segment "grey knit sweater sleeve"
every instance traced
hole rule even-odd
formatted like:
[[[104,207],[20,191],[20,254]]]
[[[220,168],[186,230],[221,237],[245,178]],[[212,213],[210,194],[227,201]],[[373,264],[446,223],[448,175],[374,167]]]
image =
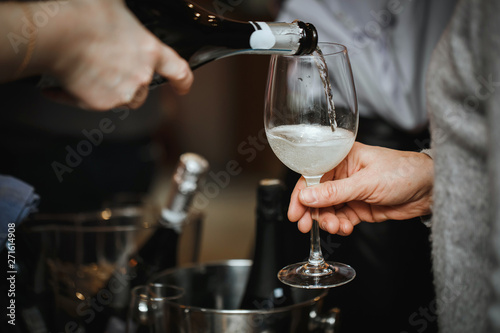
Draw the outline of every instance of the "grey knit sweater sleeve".
[[[431,120],[432,147],[434,156],[435,180],[433,195],[432,244],[433,266],[436,290],[436,303],[440,332],[450,333],[473,332],[490,332],[493,327],[487,316],[494,298],[492,283],[492,275],[498,265],[491,239],[498,218],[494,223],[490,208],[500,204],[488,189],[498,182],[497,173],[500,165],[491,158],[499,148],[497,143],[492,144],[493,133],[499,130],[494,128],[499,126],[498,82],[500,73],[496,67],[500,53],[500,42],[498,26],[499,0],[462,0],[458,5],[447,29],[435,51],[428,71],[427,88],[428,104]],[[496,171],[489,175],[488,169]]]
[[[485,106],[487,110],[487,122],[489,138],[489,149],[488,164],[490,180],[489,184],[490,186],[489,192],[492,204],[490,207],[490,219],[493,225],[492,242],[495,259],[493,273],[491,277],[491,284],[494,290],[494,299],[489,308],[489,315],[493,332],[500,332],[500,20],[499,16],[500,10],[500,1],[492,1],[489,5],[485,6],[485,22],[482,21],[484,33],[487,34],[487,38],[482,39],[481,49],[490,50],[485,55],[484,64],[487,84],[483,87],[490,93],[485,101]]]

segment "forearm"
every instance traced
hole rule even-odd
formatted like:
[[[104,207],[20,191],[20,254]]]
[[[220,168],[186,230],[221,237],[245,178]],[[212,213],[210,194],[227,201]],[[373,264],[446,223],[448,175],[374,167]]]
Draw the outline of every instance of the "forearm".
[[[0,2],[0,31],[4,32],[5,38],[0,39],[0,83],[49,72],[52,68],[51,60],[60,45],[61,36],[66,35],[72,21],[71,10],[66,10],[70,1],[64,1],[20,2]]]
[[[0,83],[34,75],[47,74],[56,80],[62,90],[52,91],[53,98],[66,103],[70,102],[85,108],[97,110],[107,110],[119,106],[127,106],[135,109],[143,103],[147,95],[145,87],[149,84],[154,72],[165,77],[181,93],[187,93],[194,77],[187,63],[173,50],[165,45],[141,24],[128,8],[123,0],[52,0],[54,1],[18,2],[0,3],[0,29],[8,37],[0,41]]]
[[[22,29],[22,19],[24,15],[21,3],[13,2],[8,2],[4,3],[0,3],[0,30],[6,38],[0,39],[0,82],[4,82],[13,79],[18,68],[21,64],[29,42],[29,39],[23,36]]]

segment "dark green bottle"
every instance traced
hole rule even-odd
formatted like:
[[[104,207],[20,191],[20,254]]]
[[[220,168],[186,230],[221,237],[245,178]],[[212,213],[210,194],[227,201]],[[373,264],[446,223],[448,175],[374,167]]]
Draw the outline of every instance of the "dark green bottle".
[[[286,265],[286,248],[283,244],[284,242],[282,230],[286,223],[290,223],[285,218],[285,211],[283,205],[283,200],[285,192],[285,188],[282,182],[276,179],[265,179],[260,181],[257,191],[256,226],[253,260],[252,266],[244,295],[240,307],[242,309],[269,310],[275,308],[288,306],[293,304],[292,296],[290,287],[280,282],[277,277],[278,271]]]

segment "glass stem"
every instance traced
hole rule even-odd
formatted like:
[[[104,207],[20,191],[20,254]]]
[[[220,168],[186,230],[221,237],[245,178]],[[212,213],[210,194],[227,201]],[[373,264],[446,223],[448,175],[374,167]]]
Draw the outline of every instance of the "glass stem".
[[[319,226],[318,222],[319,214],[319,209],[311,207],[310,209],[310,213],[313,221],[312,228],[310,232],[310,253],[308,261],[308,264],[317,267],[324,266],[325,262],[322,254],[320,242]],[[322,176],[316,177],[305,177],[307,186],[319,184]]]
[[[325,262],[322,254],[320,242],[319,225],[317,220],[318,212],[318,208],[310,208],[311,215],[313,220],[312,228],[310,234],[310,253],[308,261],[309,264],[315,266],[322,266]]]

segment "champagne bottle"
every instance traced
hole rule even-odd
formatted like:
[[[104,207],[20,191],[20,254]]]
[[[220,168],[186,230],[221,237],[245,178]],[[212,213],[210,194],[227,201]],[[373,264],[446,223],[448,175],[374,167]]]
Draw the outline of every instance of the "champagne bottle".
[[[209,166],[208,162],[202,156],[192,153],[185,153],[180,156],[178,164],[172,178],[170,189],[165,205],[162,210],[159,225],[153,234],[139,251],[135,259],[141,265],[141,269],[134,284],[139,284],[144,283],[153,274],[165,269],[173,267],[177,265],[179,238],[182,231],[189,212],[191,211],[193,198],[198,193],[203,182]]]
[[[126,0],[128,7],[147,28],[161,40],[175,50],[185,59],[189,62],[190,67],[194,69],[213,60],[238,54],[310,54],[316,49],[318,37],[316,29],[312,24],[296,21],[289,23],[263,22],[246,22],[233,20],[220,17],[196,4],[186,0]],[[157,85],[162,83],[166,80],[156,75],[151,85]]]
[[[285,188],[282,182],[276,179],[264,179],[260,181],[257,191],[256,226],[253,261],[246,288],[240,307],[242,309],[250,309],[267,310],[278,307],[282,307],[294,304],[293,303],[290,287],[281,283],[277,277],[278,271],[285,266],[286,262],[285,255],[286,247],[283,246],[283,238],[280,230],[286,222],[284,216],[283,199]]]

